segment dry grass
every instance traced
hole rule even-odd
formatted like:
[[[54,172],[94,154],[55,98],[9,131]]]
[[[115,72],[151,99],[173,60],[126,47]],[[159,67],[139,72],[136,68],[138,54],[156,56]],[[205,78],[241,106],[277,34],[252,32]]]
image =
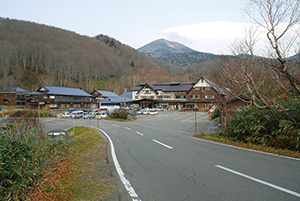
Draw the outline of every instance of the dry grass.
[[[107,158],[106,151],[106,143],[102,137],[100,136],[98,132],[90,128],[82,127],[75,127],[76,133],[71,138],[75,141],[72,147],[74,150],[74,156],[69,159],[60,162],[58,166],[47,170],[47,173],[41,183],[34,189],[33,193],[28,196],[28,200],[62,201],[73,200],[118,200],[118,191],[116,183],[111,174],[109,165],[106,159]],[[68,131],[70,133],[74,131],[74,127]]]

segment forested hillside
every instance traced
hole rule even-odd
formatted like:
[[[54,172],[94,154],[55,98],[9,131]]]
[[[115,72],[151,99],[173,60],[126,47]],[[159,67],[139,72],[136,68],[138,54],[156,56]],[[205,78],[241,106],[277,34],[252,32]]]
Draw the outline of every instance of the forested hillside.
[[[150,77],[154,83],[159,81],[166,82],[178,77],[170,73],[182,73],[180,68],[167,62],[154,58],[150,58],[108,36],[100,35],[94,38],[80,35],[73,32],[49,26],[23,21],[0,18],[0,89],[13,86],[19,86],[32,91],[36,90],[40,85],[44,84],[62,86],[70,86],[81,87],[87,90],[92,90],[99,87],[99,81],[105,89],[120,91],[122,87],[132,87],[130,85],[133,80],[138,81],[145,82],[151,72],[156,72],[154,77]],[[100,81],[110,79],[109,84],[104,84]],[[124,84],[115,89],[111,85]],[[111,84],[111,80],[119,82]],[[188,81],[188,76],[182,79]]]

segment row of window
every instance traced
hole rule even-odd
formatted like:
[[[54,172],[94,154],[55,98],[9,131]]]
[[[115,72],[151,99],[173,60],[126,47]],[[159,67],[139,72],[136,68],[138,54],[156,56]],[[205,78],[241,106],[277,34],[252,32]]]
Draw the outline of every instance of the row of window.
[[[16,95],[14,93],[10,93],[12,98],[13,97]],[[6,94],[2,94],[7,97],[8,96],[7,92]],[[2,96],[1,92],[0,95],[1,96]]]
[[[205,95],[204,98],[207,99],[213,99],[216,97],[213,95]],[[191,99],[200,99],[200,95],[191,95]]]
[[[206,91],[210,90],[210,87],[196,87],[195,90],[199,90],[202,89],[202,91]]]
[[[171,96],[170,95],[166,95],[164,96],[161,95],[157,96],[157,99],[171,99]],[[186,99],[186,95],[176,95],[175,98],[176,99],[182,100]],[[155,97],[153,96],[140,96],[140,99],[155,99]],[[213,99],[216,97],[213,95],[204,95],[204,99]],[[197,95],[191,95],[191,97],[189,98],[194,99],[200,99],[200,95],[199,94]],[[139,97],[137,96],[135,96],[135,99],[139,99]]]

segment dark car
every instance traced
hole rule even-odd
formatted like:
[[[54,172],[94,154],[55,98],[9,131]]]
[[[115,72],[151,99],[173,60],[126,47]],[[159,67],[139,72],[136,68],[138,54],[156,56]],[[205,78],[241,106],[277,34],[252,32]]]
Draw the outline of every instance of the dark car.
[[[51,130],[53,131],[50,131],[46,134],[50,137],[57,138],[67,137],[68,136],[67,131],[61,130]]]

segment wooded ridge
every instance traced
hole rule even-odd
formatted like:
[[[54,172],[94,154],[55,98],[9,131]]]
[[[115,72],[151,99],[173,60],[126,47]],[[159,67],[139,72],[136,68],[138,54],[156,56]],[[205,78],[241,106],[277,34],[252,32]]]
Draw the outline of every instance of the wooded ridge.
[[[0,87],[1,89],[13,86],[18,86],[33,91],[43,84],[62,86],[79,86],[87,90],[92,90],[99,87],[98,81],[110,79],[108,86],[103,85],[104,89],[119,91],[113,88],[119,84],[123,85],[119,87],[125,87],[126,83],[131,86],[136,83],[130,83],[137,81],[145,82],[149,78],[156,82],[167,82],[178,78],[171,73],[179,74],[183,72],[179,67],[165,61],[155,58],[151,58],[120,42],[110,37],[101,34],[95,37],[82,36],[73,32],[45,25],[24,21],[0,18]],[[155,71],[155,78],[150,78],[151,73]],[[183,80],[188,81],[189,79],[184,76]],[[111,83],[111,80],[116,81],[120,83]],[[129,83],[128,79],[132,80]]]

